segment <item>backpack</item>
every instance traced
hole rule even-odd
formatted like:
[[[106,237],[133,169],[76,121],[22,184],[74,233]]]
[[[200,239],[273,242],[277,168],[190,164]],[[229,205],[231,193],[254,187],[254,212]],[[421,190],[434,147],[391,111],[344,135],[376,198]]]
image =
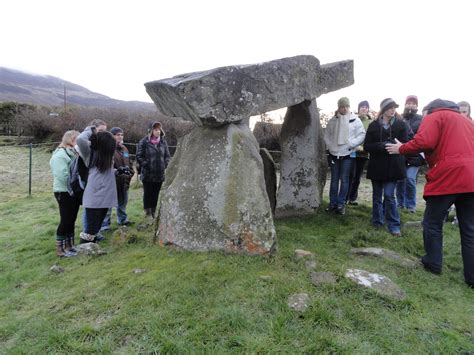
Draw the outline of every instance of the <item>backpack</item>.
[[[69,166],[69,173],[67,183],[68,192],[70,196],[78,198],[82,202],[82,197],[87,183],[89,168],[85,164],[82,158],[78,155],[73,158]]]

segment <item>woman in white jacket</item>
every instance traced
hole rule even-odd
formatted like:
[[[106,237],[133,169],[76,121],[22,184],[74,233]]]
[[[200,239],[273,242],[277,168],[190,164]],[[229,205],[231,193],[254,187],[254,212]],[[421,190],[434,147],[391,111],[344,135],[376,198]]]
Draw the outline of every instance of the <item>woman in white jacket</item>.
[[[329,121],[324,133],[324,139],[328,152],[328,162],[331,172],[331,180],[329,194],[330,201],[329,206],[325,211],[334,212],[341,215],[345,215],[345,202],[349,186],[349,179],[352,163],[356,148],[364,142],[365,134],[365,129],[360,119],[354,114],[350,112],[350,103],[348,98],[344,97],[338,100],[338,109],[333,117]]]

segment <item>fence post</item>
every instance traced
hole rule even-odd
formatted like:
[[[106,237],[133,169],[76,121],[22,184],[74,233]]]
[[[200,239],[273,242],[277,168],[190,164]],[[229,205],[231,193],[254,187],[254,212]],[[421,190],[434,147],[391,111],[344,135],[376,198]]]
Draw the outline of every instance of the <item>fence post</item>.
[[[32,176],[32,143],[30,143],[29,146],[29,195],[31,198],[31,194]]]

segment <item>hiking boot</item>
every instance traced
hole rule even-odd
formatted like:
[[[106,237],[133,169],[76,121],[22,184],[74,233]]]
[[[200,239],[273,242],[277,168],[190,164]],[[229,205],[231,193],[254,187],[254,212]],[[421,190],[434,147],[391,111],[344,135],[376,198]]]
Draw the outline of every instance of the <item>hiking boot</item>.
[[[345,207],[343,206],[338,206],[336,209],[335,213],[339,215],[345,215],[346,211],[345,212]]]
[[[337,207],[338,206],[329,206],[324,210],[327,212],[332,212],[336,211]]]
[[[65,252],[63,247],[64,243],[64,240],[56,240],[56,255],[59,257],[63,257],[65,256]]]
[[[420,259],[420,260],[425,270],[436,275],[440,275],[441,274],[441,270],[433,267],[423,261],[423,258]]]
[[[358,204],[358,202],[354,201],[348,201],[347,204],[350,205],[357,206]]]
[[[66,238],[64,245],[64,250],[67,254],[67,252],[76,253],[77,255],[77,250],[74,246],[74,236]]]

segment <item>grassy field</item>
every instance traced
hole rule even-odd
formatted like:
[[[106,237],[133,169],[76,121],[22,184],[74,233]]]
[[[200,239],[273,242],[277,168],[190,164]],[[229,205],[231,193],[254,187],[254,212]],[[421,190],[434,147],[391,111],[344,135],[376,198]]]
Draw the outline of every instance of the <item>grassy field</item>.
[[[68,353],[239,352],[291,352],[386,353],[474,353],[474,292],[464,285],[457,227],[447,224],[445,228],[445,264],[442,276],[436,276],[419,269],[408,269],[396,263],[374,258],[352,256],[349,252],[352,247],[371,246],[388,248],[402,255],[416,257],[422,255],[421,230],[404,228],[402,238],[394,238],[385,231],[370,228],[370,185],[364,180],[360,206],[350,207],[345,217],[320,213],[313,217],[277,221],[278,251],[273,257],[266,258],[210,253],[179,252],[153,245],[151,231],[138,231],[139,240],[137,244],[115,245],[108,239],[100,244],[109,254],[99,257],[80,257],[59,260],[54,253],[54,235],[58,220],[56,203],[52,197],[48,163],[50,152],[38,150],[34,153],[33,197],[27,197],[27,167],[24,148],[1,148],[0,159],[0,353]],[[407,293],[407,300],[395,302],[348,282],[343,276],[347,268],[358,268],[387,275]],[[314,252],[318,271],[331,271],[339,278],[335,285],[313,286],[303,260],[294,257],[295,248]],[[303,314],[290,311],[286,303],[289,295],[302,292],[310,294],[310,306]],[[131,189],[130,218],[138,222],[142,219],[140,187]],[[415,214],[402,213],[402,221],[421,220],[422,211]],[[54,263],[64,267],[65,273],[56,274],[49,270]],[[133,273],[136,268],[145,269],[144,273]]]

